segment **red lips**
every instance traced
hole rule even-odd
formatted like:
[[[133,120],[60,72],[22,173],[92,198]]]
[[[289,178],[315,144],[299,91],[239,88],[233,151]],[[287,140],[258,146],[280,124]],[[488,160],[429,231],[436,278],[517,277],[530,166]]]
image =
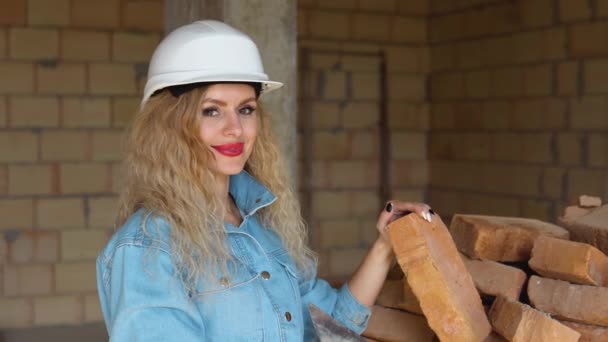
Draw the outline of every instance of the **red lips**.
[[[243,151],[244,143],[233,143],[231,144],[227,144],[211,146],[216,150],[221,154],[230,157],[234,157],[240,155]]]

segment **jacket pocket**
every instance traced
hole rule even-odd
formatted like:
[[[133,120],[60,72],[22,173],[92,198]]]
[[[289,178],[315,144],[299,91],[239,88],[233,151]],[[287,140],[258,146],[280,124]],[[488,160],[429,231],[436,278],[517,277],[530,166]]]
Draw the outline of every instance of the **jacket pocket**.
[[[281,264],[290,275],[299,280],[300,279],[300,275],[296,266],[293,260],[289,254],[285,249],[281,248],[273,252],[271,255],[279,264]]]

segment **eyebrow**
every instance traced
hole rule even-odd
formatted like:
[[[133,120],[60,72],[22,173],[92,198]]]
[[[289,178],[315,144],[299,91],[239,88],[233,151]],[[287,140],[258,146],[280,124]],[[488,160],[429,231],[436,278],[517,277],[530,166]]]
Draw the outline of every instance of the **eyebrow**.
[[[205,98],[204,100],[203,98],[203,103],[207,103],[208,102],[216,104],[221,106],[225,106],[228,104],[225,102],[217,99],[209,98]],[[256,101],[256,98],[254,97],[250,97],[240,102],[239,105],[252,101]]]

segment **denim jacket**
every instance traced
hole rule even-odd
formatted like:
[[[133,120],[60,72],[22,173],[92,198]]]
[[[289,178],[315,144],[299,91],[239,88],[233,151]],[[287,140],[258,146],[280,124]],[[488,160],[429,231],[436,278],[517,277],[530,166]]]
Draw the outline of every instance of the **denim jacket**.
[[[165,220],[140,209],[115,233],[97,259],[97,280],[101,308],[111,341],[274,341],[317,341],[308,310],[308,304],[313,303],[359,335],[365,329],[371,311],[355,299],[346,284],[338,290],[313,275],[305,277],[295,265],[275,232],[262,226],[255,214],[259,209],[272,204],[277,198],[245,171],[230,178],[230,191],[244,219],[239,227],[226,223],[227,243],[237,262],[230,264],[229,274],[214,273],[211,280],[198,282],[195,293],[188,295],[175,275],[168,235],[170,228]],[[142,224],[158,226],[155,234],[143,233]]]

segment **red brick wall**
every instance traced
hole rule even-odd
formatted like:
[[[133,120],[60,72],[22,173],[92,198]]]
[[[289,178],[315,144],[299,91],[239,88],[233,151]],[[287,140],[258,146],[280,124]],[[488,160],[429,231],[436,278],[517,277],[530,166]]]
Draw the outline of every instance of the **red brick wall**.
[[[604,43],[608,26],[608,1],[571,0],[485,1],[478,0],[456,2],[432,1],[430,21],[431,71],[430,79],[431,125],[429,156],[431,165],[429,201],[442,213],[468,212],[532,217],[553,221],[565,205],[581,193],[608,197],[608,182],[606,168],[608,164],[608,115],[606,97],[608,88],[608,44]]]
[[[101,320],[95,281],[95,258],[111,232],[115,201],[120,178],[119,165],[122,155],[120,146],[122,131],[138,104],[147,62],[162,33],[163,5],[162,0],[0,0],[0,234],[0,328],[82,323]]]

